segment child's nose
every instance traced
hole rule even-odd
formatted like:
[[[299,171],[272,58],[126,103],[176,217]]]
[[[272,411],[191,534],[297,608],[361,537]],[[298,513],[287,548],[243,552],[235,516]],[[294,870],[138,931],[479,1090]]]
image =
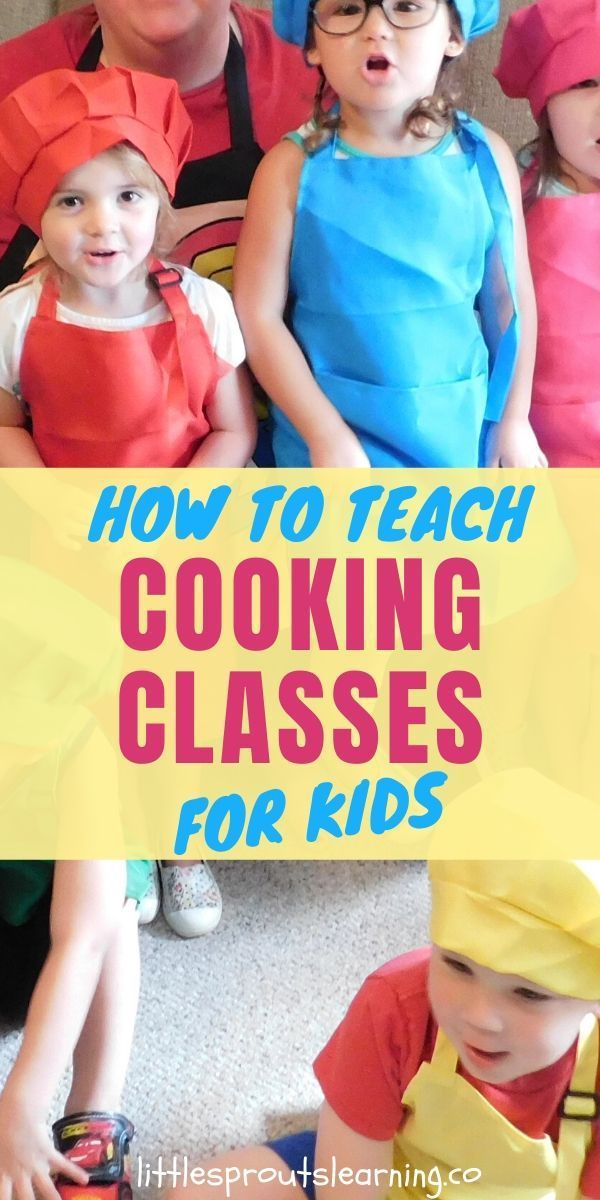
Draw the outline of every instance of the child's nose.
[[[103,235],[106,231],[114,228],[116,224],[116,211],[113,205],[107,202],[99,201],[89,205],[87,215],[87,232],[96,236]]]
[[[390,37],[392,33],[392,28],[384,13],[382,6],[379,4],[372,4],[369,9],[363,27],[363,31],[367,37],[382,36]]]
[[[501,1032],[504,1026],[504,1021],[500,1005],[494,996],[489,995],[482,990],[470,998],[470,1002],[465,1006],[465,1019],[468,1026],[473,1029],[489,1033]]]

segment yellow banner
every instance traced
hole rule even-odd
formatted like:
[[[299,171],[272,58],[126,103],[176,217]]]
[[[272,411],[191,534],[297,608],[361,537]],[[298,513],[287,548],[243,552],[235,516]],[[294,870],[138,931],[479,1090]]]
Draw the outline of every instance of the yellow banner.
[[[0,842],[4,857],[230,857],[245,858],[600,857],[600,639],[597,598],[600,593],[600,472],[424,471],[94,471],[14,470],[0,472],[0,680]]]

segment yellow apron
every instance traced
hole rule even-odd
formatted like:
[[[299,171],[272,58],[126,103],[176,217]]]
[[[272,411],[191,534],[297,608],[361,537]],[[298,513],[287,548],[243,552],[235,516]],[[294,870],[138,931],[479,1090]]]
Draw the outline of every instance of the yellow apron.
[[[591,1119],[561,1119],[557,1148],[548,1135],[536,1140],[517,1129],[456,1071],[458,1054],[443,1033],[439,1030],[431,1063],[423,1063],[403,1095],[403,1102],[411,1111],[394,1141],[394,1169],[400,1173],[388,1194],[389,1200],[422,1200],[427,1196],[444,1194],[447,1200],[452,1200],[453,1192],[467,1200],[559,1200],[578,1200],[581,1196],[579,1182],[592,1136]],[[570,1092],[593,1093],[589,1098],[568,1097],[565,1108],[569,1116],[593,1117],[599,1053],[598,1020],[590,1013],[581,1025],[576,1062],[570,1084]],[[462,1173],[469,1166],[482,1172],[479,1180],[461,1183]],[[453,1168],[458,1168],[461,1174],[449,1177]]]

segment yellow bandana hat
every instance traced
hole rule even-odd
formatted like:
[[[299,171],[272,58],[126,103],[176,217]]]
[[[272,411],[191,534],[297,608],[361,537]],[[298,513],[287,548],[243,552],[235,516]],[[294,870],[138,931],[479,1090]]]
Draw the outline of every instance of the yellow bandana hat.
[[[496,972],[520,976],[558,994],[594,1001],[600,1001],[600,861],[480,861],[441,860],[429,863],[432,892],[431,938],[442,949],[461,954]]]

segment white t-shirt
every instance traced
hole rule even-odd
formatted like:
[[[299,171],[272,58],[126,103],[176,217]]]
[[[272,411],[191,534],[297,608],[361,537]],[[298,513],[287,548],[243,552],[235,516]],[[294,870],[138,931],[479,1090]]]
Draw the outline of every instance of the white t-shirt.
[[[229,293],[219,284],[202,277],[190,269],[178,267],[182,275],[181,287],[192,310],[202,321],[209,339],[219,359],[235,368],[245,359],[245,350],[241,332]],[[27,328],[36,313],[45,276],[43,271],[29,279],[8,288],[0,295],[0,388],[20,396],[20,365]],[[108,331],[125,331],[160,323],[170,318],[166,305],[161,299],[154,307],[136,316],[123,318],[100,318],[76,312],[57,302],[56,316],[59,322]]]

